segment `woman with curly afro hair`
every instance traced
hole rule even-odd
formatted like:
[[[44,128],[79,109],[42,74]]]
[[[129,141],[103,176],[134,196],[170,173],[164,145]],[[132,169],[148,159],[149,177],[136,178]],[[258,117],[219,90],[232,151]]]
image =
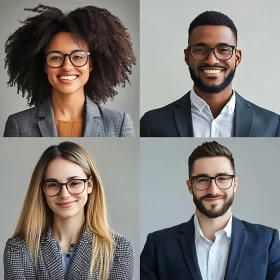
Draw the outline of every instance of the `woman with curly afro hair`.
[[[59,8],[40,5],[34,8],[25,10],[40,13],[35,16],[26,18],[21,27],[14,32],[8,39],[5,45],[5,66],[8,70],[9,79],[8,85],[12,86],[17,85],[17,92],[22,92],[22,96],[27,98],[28,103],[32,108],[9,116],[5,128],[4,136],[21,137],[129,137],[135,136],[132,121],[129,115],[99,106],[101,102],[105,103],[109,98],[113,98],[117,93],[114,88],[119,85],[125,86],[129,81],[132,65],[136,63],[129,34],[118,18],[105,9],[89,6],[78,8],[65,15]]]

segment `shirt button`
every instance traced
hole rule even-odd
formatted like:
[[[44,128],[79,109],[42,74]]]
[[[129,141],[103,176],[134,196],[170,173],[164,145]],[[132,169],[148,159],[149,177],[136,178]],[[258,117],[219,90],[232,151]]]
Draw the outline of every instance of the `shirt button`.
[[[69,259],[70,255],[69,252],[68,254],[67,252],[66,257],[68,257]]]

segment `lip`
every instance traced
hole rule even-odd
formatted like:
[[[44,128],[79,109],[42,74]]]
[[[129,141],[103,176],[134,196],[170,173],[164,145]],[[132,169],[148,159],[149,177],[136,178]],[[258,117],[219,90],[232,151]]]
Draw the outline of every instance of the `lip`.
[[[205,201],[210,202],[216,202],[220,200],[222,200],[222,198],[204,198]]]
[[[76,201],[71,201],[67,202],[64,202],[56,203],[59,207],[64,208],[68,208],[72,206]]]

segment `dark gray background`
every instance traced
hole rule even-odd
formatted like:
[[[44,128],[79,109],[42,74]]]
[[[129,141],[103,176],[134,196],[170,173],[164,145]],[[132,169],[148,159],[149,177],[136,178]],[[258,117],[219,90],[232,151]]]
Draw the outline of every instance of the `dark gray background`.
[[[128,83],[125,88],[119,87],[117,90],[119,93],[112,102],[109,99],[104,106],[119,111],[129,113],[133,121],[136,136],[139,135],[139,52],[139,0],[66,0],[45,0],[41,1],[31,0],[0,0],[0,60],[3,66],[0,69],[0,137],[4,132],[4,127],[8,116],[12,114],[30,108],[27,104],[26,99],[21,97],[21,93],[17,96],[17,87],[7,87],[8,77],[7,71],[4,67],[4,57],[5,59],[4,45],[7,39],[15,30],[21,26],[18,20],[25,20],[28,16],[37,15],[35,13],[24,11],[24,8],[32,8],[40,4],[57,7],[64,12],[71,11],[79,7],[90,5],[94,5],[99,7],[108,9],[113,14],[119,17],[123,24],[127,27],[130,34],[133,45],[133,49],[138,63],[132,69],[132,75],[130,75],[131,87]]]
[[[256,139],[242,138],[229,139],[197,139],[199,138],[185,139],[179,138],[177,139],[141,139],[140,156],[140,246],[142,251],[148,233],[165,228],[173,226],[188,221],[194,213],[195,207],[191,196],[185,182],[189,177],[188,170],[188,158],[193,150],[199,145],[206,141],[211,141],[215,140],[228,148],[232,153],[235,160],[236,170],[239,182],[232,208],[233,215],[240,219],[253,223],[263,224],[280,230],[279,207],[280,184],[279,175],[279,161],[280,155],[279,140],[274,138],[266,139],[262,138]]]
[[[135,139],[101,139],[79,138],[58,138],[54,139],[48,138],[33,138],[29,139],[25,138],[14,138],[10,139],[6,138],[0,138],[0,166],[1,184],[0,207],[0,220],[1,224],[0,247],[1,257],[3,255],[5,244],[8,238],[12,236],[16,226],[30,181],[31,175],[36,164],[44,150],[48,147],[66,140],[72,141],[84,147],[91,155],[96,165],[100,175],[106,195],[110,226],[117,232],[131,238],[134,244],[135,252],[135,267],[134,280],[140,279],[139,276],[139,142]],[[0,279],[3,279],[3,260],[0,263]]]

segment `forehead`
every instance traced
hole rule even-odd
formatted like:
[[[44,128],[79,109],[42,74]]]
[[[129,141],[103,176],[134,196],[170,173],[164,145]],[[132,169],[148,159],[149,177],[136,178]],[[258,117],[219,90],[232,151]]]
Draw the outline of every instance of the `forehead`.
[[[47,53],[55,50],[59,51],[63,53],[70,53],[75,50],[80,49],[82,49],[86,51],[89,51],[89,47],[86,41],[82,40],[79,40],[79,43],[75,42],[71,35],[71,33],[67,32],[60,32],[56,34],[55,34],[53,38],[51,40],[47,45],[45,49],[46,54]]]
[[[85,174],[82,168],[77,164],[65,159],[61,158],[56,158],[49,163],[45,171],[45,179],[52,178],[54,178],[58,180],[64,181],[68,178],[74,176],[84,176]]]
[[[203,157],[205,158],[200,158],[196,160],[195,159],[191,176],[195,176],[199,174],[206,174],[210,176],[214,176],[219,173],[227,173],[231,174],[233,171],[230,160],[225,157]]]
[[[189,39],[189,45],[194,45],[200,43],[204,43],[208,45],[210,47],[215,47],[217,44],[222,43],[226,43],[230,45],[236,45],[236,40],[234,34],[229,27],[225,26],[217,25],[219,26],[209,25],[202,25],[204,26],[199,26],[193,29],[193,30]]]

